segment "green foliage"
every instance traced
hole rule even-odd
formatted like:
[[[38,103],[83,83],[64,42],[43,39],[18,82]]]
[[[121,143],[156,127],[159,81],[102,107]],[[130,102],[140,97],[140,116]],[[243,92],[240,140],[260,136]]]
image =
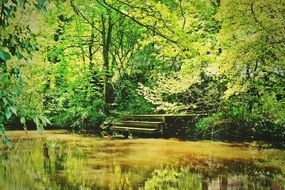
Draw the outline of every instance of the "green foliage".
[[[42,115],[50,116],[51,125],[78,128],[83,128],[100,125],[105,118],[130,113],[138,114],[151,113],[203,113],[209,115],[197,124],[197,133],[214,135],[247,134],[242,136],[260,136],[267,133],[272,137],[284,138],[285,115],[284,64],[284,15],[285,5],[277,0],[261,1],[257,0],[235,1],[206,1],[202,0],[192,1],[148,1],[132,0],[110,1],[96,0],[91,2],[77,0],[52,2],[46,6],[46,11],[41,16],[36,14],[38,9],[45,10],[45,0],[39,0],[32,4],[26,1],[11,1],[2,3],[0,46],[1,78],[1,88],[0,95],[1,113],[0,117],[2,129],[9,121],[12,123],[18,120],[25,125],[25,121],[32,121],[41,127],[49,123]],[[38,54],[33,53],[32,60],[33,66],[22,67],[35,50],[39,50]],[[31,13],[37,20],[32,22],[27,13]]]
[[[5,128],[4,127],[16,117],[21,117],[21,122],[24,126],[26,120],[24,118],[29,116],[34,122],[38,128],[42,129],[45,125],[49,123],[48,119],[41,115],[35,116],[21,113],[20,105],[21,105],[18,99],[23,89],[23,80],[22,80],[20,64],[16,65],[12,65],[13,61],[19,62],[23,58],[27,59],[31,54],[32,52],[37,50],[35,43],[35,34],[31,31],[30,26],[26,19],[26,17],[21,15],[31,11],[35,11],[35,9],[43,9],[46,0],[40,0],[42,1],[37,1],[31,4],[26,1],[2,1],[0,7],[1,11],[0,24],[1,29],[0,40],[0,105],[0,128],[3,134],[2,137],[4,143],[9,144],[6,136],[4,132]]]
[[[0,75],[1,79],[1,83],[0,100],[1,109],[0,122],[1,127],[4,131],[4,124],[11,118],[12,114],[17,114],[17,108],[15,107],[16,103],[14,97],[19,94],[19,90],[20,90],[16,83],[10,79],[9,78],[9,74],[7,73],[1,73]]]
[[[196,125],[199,131],[203,132],[202,134],[206,136],[223,137],[229,136],[235,138],[259,138],[271,140],[281,140],[284,136],[284,121],[282,115],[284,115],[284,105],[283,100],[279,101],[277,100],[275,95],[266,94],[259,97],[252,96],[249,91],[232,97],[226,101],[220,111],[200,120]]]
[[[283,20],[284,3],[280,6],[279,1],[272,0],[264,2],[260,1],[248,1],[244,2],[234,1],[213,2],[212,4],[206,4],[199,1],[195,3],[191,2],[185,6],[189,21],[183,30],[192,29],[187,37],[182,33],[176,33],[184,37],[180,44],[187,43],[192,47],[177,55],[176,60],[180,60],[181,68],[177,73],[157,78],[156,85],[150,87],[143,86],[142,91],[147,100],[157,105],[159,109],[165,112],[183,112],[206,113],[211,116],[202,119],[197,125],[198,133],[206,134],[210,136],[217,135],[229,136],[254,137],[258,138],[262,135],[269,138],[282,139],[284,135],[284,109],[284,54],[280,52],[284,51],[284,41],[282,35],[284,29]],[[192,10],[197,10],[196,15],[190,14]],[[196,43],[190,43],[193,38]],[[163,58],[167,57],[167,52]]]
[[[151,103],[147,102],[143,96],[138,93],[138,86],[132,82],[128,80],[122,80],[119,82],[117,82],[116,96],[116,100],[115,101],[118,105],[116,109],[116,111],[120,113],[121,114],[148,114],[153,112],[154,108],[154,107]]]
[[[45,101],[44,105],[45,109],[45,113],[51,118],[51,122],[56,126],[63,127],[84,128],[88,127],[97,126],[106,118],[103,112],[104,104],[100,90],[101,88],[96,87],[92,82],[89,70],[83,66],[79,66],[71,65],[67,62],[63,61],[53,66],[55,70],[53,73],[52,79],[45,93]]]

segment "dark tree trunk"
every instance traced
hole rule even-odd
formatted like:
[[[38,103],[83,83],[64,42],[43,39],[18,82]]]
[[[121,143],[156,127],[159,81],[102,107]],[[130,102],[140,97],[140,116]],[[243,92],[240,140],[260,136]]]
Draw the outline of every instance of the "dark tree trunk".
[[[111,75],[109,66],[110,62],[109,59],[110,49],[112,37],[112,25],[113,27],[112,21],[110,16],[106,17],[108,18],[106,19],[103,14],[101,17],[102,21],[102,40],[103,52],[102,50],[103,56],[103,92],[104,100],[107,105],[113,103],[112,89],[110,81],[111,79]]]
[[[92,73],[92,71],[94,66],[93,59],[93,48],[92,50],[94,43],[94,32],[92,28],[90,38],[88,45],[89,61],[89,68]]]

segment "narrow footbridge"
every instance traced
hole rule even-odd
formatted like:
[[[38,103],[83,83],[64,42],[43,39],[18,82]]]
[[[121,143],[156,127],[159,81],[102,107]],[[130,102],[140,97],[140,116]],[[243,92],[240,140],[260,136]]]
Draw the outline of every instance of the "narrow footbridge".
[[[122,117],[116,121],[112,122],[110,129],[114,132],[118,132],[124,134],[126,137],[130,134],[146,134],[166,136],[168,137],[175,136],[182,136],[186,134],[186,130],[193,127],[195,123],[199,118],[204,115],[198,114],[179,115],[169,114],[156,114],[154,115],[126,115]]]

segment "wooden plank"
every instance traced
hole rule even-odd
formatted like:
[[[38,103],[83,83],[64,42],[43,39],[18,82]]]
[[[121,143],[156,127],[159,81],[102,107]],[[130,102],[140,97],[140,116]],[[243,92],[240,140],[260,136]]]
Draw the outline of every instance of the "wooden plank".
[[[163,122],[159,122],[143,121],[117,121],[112,123],[114,124],[112,125],[119,126],[131,126],[136,127],[136,126],[140,127],[149,128],[158,128],[163,125]]]
[[[136,127],[120,126],[113,126],[112,125],[111,130],[116,131],[123,131],[138,132],[159,132],[159,130],[158,129],[150,128],[140,128]]]
[[[121,120],[126,121],[154,121],[163,122],[165,121],[164,116],[150,115],[126,115],[128,116],[123,116],[122,115]]]
[[[149,114],[137,115],[133,114],[135,115],[123,115],[123,117],[127,116],[128,117],[150,117],[148,118],[157,117],[162,117],[160,118],[167,117],[190,117],[201,116],[205,116],[208,114]]]

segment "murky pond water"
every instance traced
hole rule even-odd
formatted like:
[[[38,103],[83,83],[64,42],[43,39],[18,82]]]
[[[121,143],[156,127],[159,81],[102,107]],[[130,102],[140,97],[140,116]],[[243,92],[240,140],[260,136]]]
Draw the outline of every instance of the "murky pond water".
[[[261,148],[255,144],[243,143],[236,144],[230,143],[203,141],[195,142],[170,139],[130,139],[126,140],[120,139],[100,139],[93,137],[84,137],[67,133],[62,131],[47,131],[40,135],[36,132],[29,131],[28,135],[22,132],[11,132],[7,134],[13,139],[13,148],[9,149],[4,146],[0,146],[0,189],[6,190],[37,189],[112,189],[116,190],[131,189],[152,189],[207,190],[259,190],[268,189],[281,190],[285,189],[285,151],[267,148]]]

